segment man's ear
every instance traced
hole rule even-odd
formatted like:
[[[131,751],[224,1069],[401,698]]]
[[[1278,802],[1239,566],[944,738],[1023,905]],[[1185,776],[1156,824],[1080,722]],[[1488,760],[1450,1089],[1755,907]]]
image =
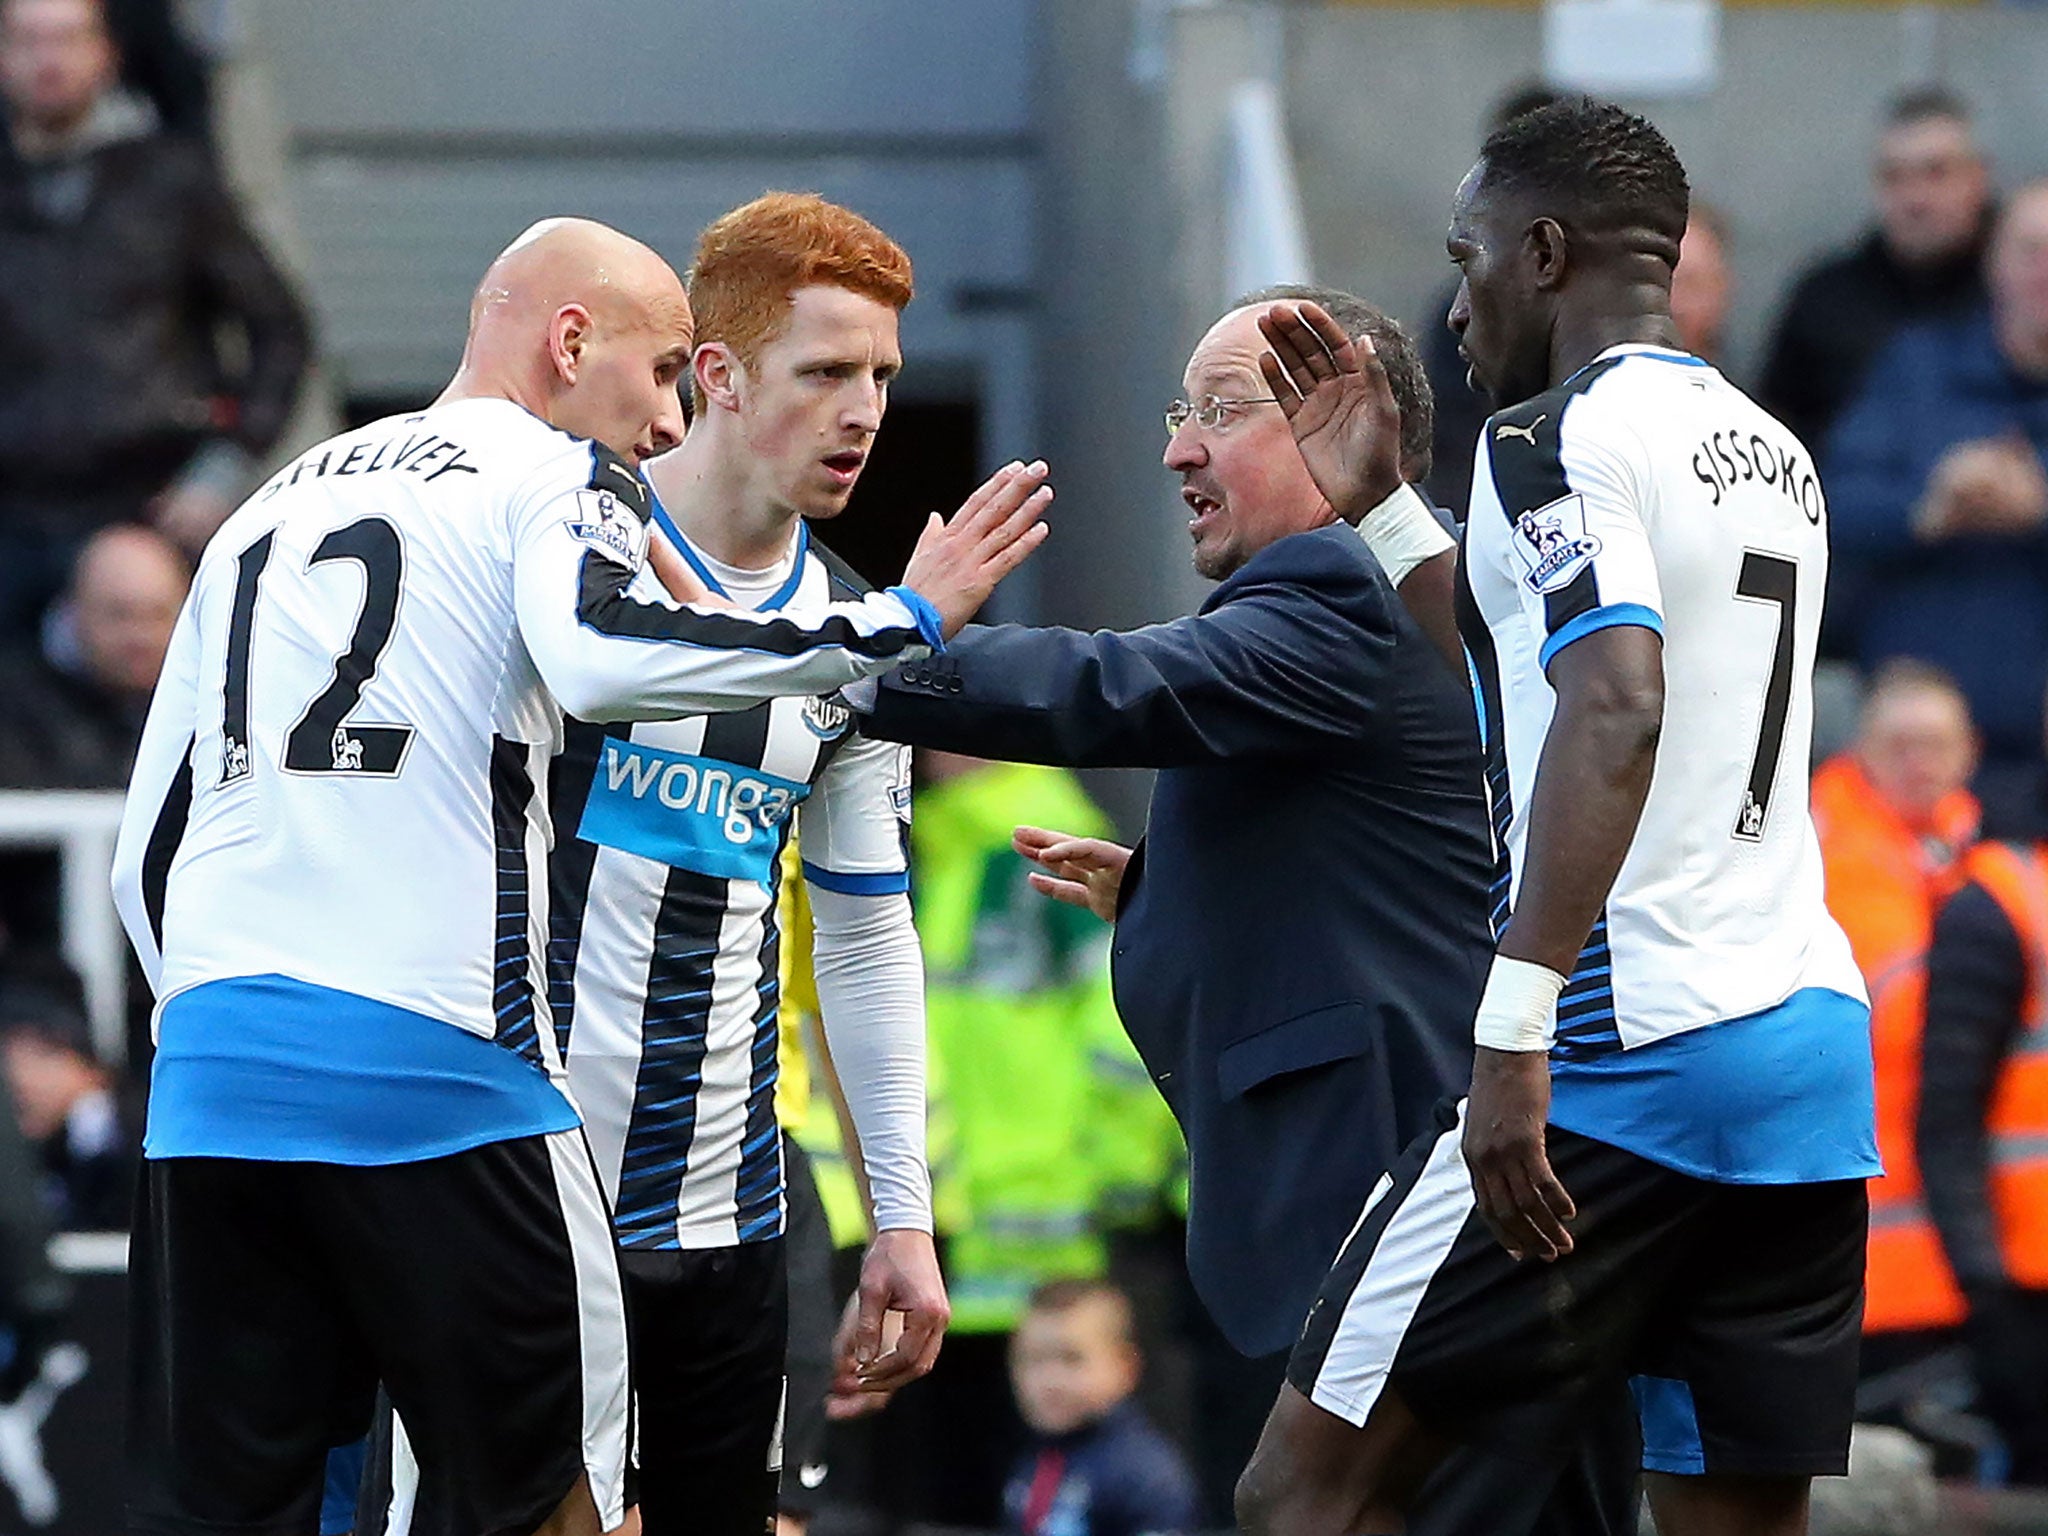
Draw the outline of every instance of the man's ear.
[[[564,384],[572,386],[576,383],[579,368],[594,329],[594,323],[589,311],[580,305],[571,303],[558,310],[551,321],[548,334],[548,344],[550,360],[558,377]]]
[[[693,354],[692,365],[695,385],[709,406],[737,411],[745,376],[744,367],[728,345],[722,342],[710,341],[698,345]]]
[[[1536,219],[1530,226],[1525,236],[1525,249],[1532,265],[1532,272],[1539,290],[1553,290],[1562,283],[1570,255],[1568,235],[1555,219],[1544,217]]]

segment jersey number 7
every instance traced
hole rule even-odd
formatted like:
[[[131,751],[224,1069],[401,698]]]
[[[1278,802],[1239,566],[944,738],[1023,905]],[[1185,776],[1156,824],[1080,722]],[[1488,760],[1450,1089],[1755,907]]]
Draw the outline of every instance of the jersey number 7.
[[[347,722],[394,632],[403,568],[403,546],[395,526],[381,518],[366,518],[325,535],[310,558],[308,569],[327,561],[350,560],[361,564],[365,577],[364,597],[347,649],[335,659],[329,683],[305,708],[286,737],[283,765],[288,771],[313,774],[396,775],[415,732],[405,724],[352,725]],[[274,528],[239,554],[224,677],[222,787],[248,776],[252,770],[249,737],[249,665],[259,589],[274,547]]]
[[[1745,794],[1732,834],[1744,841],[1761,841],[1783,749],[1785,726],[1790,706],[1796,630],[1797,563],[1784,557],[1751,550],[1745,552],[1735,592],[1740,599],[1777,604],[1779,610],[1772,665],[1766,685],[1763,712]]]

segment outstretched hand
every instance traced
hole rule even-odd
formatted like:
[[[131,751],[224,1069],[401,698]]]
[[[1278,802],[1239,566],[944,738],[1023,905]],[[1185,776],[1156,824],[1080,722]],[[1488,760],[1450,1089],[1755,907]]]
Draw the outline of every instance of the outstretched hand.
[[[1035,550],[1050,531],[1040,519],[1053,497],[1043,460],[1027,465],[1013,463],[996,472],[974,492],[948,522],[933,512],[912,554],[902,582],[937,608],[946,638],[958,632],[988,598],[997,584]]]
[[[1271,351],[1259,357],[1260,370],[1287,418],[1312,479],[1341,519],[1354,525],[1401,486],[1400,411],[1370,336],[1353,341],[1327,312],[1313,302],[1275,303],[1256,322]]]
[[[1089,910],[1106,922],[1114,922],[1123,877],[1133,850],[1108,840],[1081,837],[1022,825],[1013,832],[1013,848],[1040,868],[1027,877],[1032,888],[1054,899]]]

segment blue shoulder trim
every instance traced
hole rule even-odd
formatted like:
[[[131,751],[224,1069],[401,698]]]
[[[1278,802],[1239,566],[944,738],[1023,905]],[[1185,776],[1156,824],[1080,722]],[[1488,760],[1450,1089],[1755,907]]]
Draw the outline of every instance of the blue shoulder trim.
[[[1648,628],[1660,636],[1664,633],[1662,617],[1653,609],[1638,603],[1616,603],[1589,610],[1571,619],[1552,634],[1539,651],[1539,665],[1546,669],[1557,654],[1573,643],[1605,628],[1626,625]]]

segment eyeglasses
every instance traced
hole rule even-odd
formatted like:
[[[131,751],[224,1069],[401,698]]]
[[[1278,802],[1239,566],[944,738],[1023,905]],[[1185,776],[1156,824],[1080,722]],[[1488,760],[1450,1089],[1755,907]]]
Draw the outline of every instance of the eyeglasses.
[[[1223,399],[1212,394],[1204,396],[1192,404],[1179,398],[1172,401],[1164,412],[1164,421],[1170,436],[1176,434],[1191,418],[1204,430],[1215,430],[1220,428],[1234,408],[1264,403],[1279,403],[1276,397],[1255,397],[1236,399]]]

